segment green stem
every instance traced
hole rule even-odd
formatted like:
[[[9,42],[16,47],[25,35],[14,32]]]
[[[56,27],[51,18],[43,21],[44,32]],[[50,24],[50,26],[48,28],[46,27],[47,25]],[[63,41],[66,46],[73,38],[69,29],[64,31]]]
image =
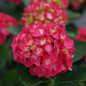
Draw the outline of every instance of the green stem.
[[[36,83],[30,86],[35,86],[41,83],[48,83],[48,81],[40,81]]]

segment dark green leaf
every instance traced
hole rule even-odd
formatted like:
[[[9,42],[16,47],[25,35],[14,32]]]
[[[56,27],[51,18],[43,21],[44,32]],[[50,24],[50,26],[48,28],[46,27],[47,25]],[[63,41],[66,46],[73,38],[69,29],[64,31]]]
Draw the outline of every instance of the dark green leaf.
[[[67,71],[66,73],[57,75],[55,78],[55,82],[56,84],[63,83],[77,82],[79,82],[86,81],[86,67],[82,67],[78,66],[79,67],[74,67],[72,71]]]
[[[18,35],[19,32],[22,31],[22,27],[10,27],[5,30],[8,30],[11,34],[15,35]]]
[[[2,80],[2,86],[15,86],[15,85],[17,78],[17,71],[15,70],[10,70],[10,71],[5,73],[3,76],[1,82]]]
[[[86,42],[75,41],[74,45],[75,45],[76,50],[74,54],[73,62],[75,62],[83,58],[83,57],[86,52]]]
[[[68,83],[63,83],[61,85],[61,83],[54,86],[85,86],[84,83],[85,82],[70,82]]]
[[[48,83],[42,83],[38,85],[36,86],[49,86]]]
[[[35,83],[33,82],[36,82],[39,78],[35,76],[31,76],[31,73],[30,75],[29,70],[27,70],[20,73],[20,81],[26,86],[31,86]]]
[[[20,76],[20,81],[26,86],[33,86],[40,85],[40,83],[47,83],[48,82],[46,78],[40,78],[36,76],[32,76],[28,70],[24,71],[21,72],[19,78]]]
[[[12,39],[9,39],[7,42],[1,45],[0,46],[0,69],[5,65],[8,59],[12,58],[11,48],[10,44],[11,46]]]

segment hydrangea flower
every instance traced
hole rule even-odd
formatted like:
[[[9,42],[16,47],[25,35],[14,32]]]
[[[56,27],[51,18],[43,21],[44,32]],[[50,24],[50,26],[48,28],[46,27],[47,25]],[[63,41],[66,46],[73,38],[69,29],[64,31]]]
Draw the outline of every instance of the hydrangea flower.
[[[4,43],[10,34],[10,33],[5,29],[9,27],[18,26],[19,25],[16,19],[13,17],[6,14],[4,14],[0,12],[0,44]]]
[[[49,3],[45,3],[47,2],[43,3],[36,3],[28,5],[24,10],[23,17],[22,15],[21,23],[26,27],[28,27],[30,24],[35,23],[40,23],[38,22],[47,23],[52,22],[59,25],[60,26],[65,28],[65,25],[68,18],[68,16],[65,11],[58,9],[58,5],[57,4]]]
[[[82,41],[86,41],[86,27],[80,27],[77,32],[78,34],[78,35],[75,39],[75,40]]]
[[[72,7],[72,9],[76,11],[77,10],[82,7],[82,6],[84,2],[84,0],[70,0],[70,3]]]
[[[37,24],[33,24],[28,27],[24,27],[23,29],[24,30],[20,32],[17,37],[14,37],[14,39],[11,46],[12,46],[13,50],[12,51],[14,55],[14,60],[25,65],[26,67],[30,67],[30,70],[29,70],[32,75],[38,75],[40,77],[44,76],[48,78],[51,77],[53,77],[59,73],[63,73],[68,70],[73,70],[71,69],[72,65],[72,58],[74,57],[73,53],[75,50],[73,39],[72,41],[67,35],[65,31],[59,26],[55,24],[51,23],[48,24],[44,23],[39,23]]]
[[[18,5],[20,5],[22,2],[22,0],[5,0],[5,1],[14,3]]]
[[[39,3],[47,2],[56,3],[58,5],[59,9],[67,10],[66,9],[68,8],[69,4],[69,0],[31,0],[31,4],[41,2]]]

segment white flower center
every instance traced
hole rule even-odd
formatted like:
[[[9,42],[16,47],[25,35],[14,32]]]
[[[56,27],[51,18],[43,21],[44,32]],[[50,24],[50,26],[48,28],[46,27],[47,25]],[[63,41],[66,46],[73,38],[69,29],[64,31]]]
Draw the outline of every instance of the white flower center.
[[[48,46],[50,45],[46,46],[46,50],[49,51],[50,51],[50,46]]]
[[[50,60],[48,58],[46,61],[46,65],[49,65],[50,64]]]

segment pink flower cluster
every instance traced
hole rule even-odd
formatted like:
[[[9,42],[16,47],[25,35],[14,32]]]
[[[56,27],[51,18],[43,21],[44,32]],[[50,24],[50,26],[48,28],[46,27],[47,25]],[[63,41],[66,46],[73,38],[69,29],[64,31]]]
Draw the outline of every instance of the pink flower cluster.
[[[18,26],[19,25],[16,19],[15,18],[5,14],[1,13],[0,14],[0,44],[4,43],[10,34],[10,33],[5,29],[9,27]]]
[[[31,4],[27,6],[24,10],[23,16],[21,20],[21,22],[23,25],[23,26],[27,27],[33,23],[40,23],[40,22],[44,23],[48,23],[52,22],[59,25],[60,26],[64,28],[65,28],[66,22],[68,18],[68,16],[64,10],[59,9],[58,5],[56,3],[42,2],[44,3],[36,2],[38,3]]]
[[[5,1],[14,3],[18,5],[20,5],[22,2],[22,0],[5,0]]]
[[[67,9],[69,1],[67,0],[31,0],[30,6],[29,4],[24,10],[24,12],[21,20],[21,24],[24,26],[23,31],[20,32],[16,38],[15,36],[12,44],[13,45],[11,45],[13,49],[14,60],[25,65],[26,67],[30,67],[30,70],[29,70],[32,75],[39,75],[37,76],[42,77],[44,76],[48,78],[51,77],[53,77],[59,73],[63,73],[67,71],[68,70],[73,70],[71,69],[72,65],[72,58],[74,57],[73,52],[75,51],[74,42],[69,38],[68,37],[65,31],[65,27],[67,19],[68,19],[68,15],[67,15],[65,10]]]
[[[79,28],[77,32],[78,32],[78,36],[74,39],[76,40],[81,41],[86,41],[86,27],[83,27]]]
[[[66,9],[68,8],[69,4],[69,0],[31,0],[31,4],[34,3],[40,2],[41,3],[45,2],[56,3],[58,5],[59,9],[67,10]]]
[[[13,45],[11,45],[13,49],[14,59],[16,61],[23,64],[27,67],[30,67],[30,71],[32,75],[38,75],[40,77],[44,76],[48,78],[51,77],[53,77],[59,73],[63,73],[68,70],[73,70],[71,69],[72,65],[72,58],[75,56],[72,54],[75,50],[74,44],[73,40],[70,39],[62,28],[56,24],[52,23],[46,24],[48,23],[41,23],[37,24],[33,24],[28,27],[24,27],[23,30],[23,32],[22,30],[16,38],[15,36],[12,44]]]
[[[85,0],[73,0],[69,1],[71,2],[72,9],[76,11],[77,10],[82,7],[83,4]]]

